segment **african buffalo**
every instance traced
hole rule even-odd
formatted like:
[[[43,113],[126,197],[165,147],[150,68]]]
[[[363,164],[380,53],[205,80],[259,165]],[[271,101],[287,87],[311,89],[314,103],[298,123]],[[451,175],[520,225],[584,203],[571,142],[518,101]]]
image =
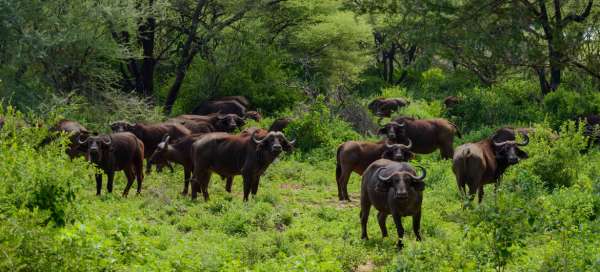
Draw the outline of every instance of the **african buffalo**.
[[[410,104],[408,100],[400,98],[377,98],[368,104],[368,108],[375,116],[382,117],[390,117],[393,112],[397,111],[401,108],[406,106]]]
[[[222,96],[224,97],[219,97],[210,99],[210,101],[235,101],[247,108],[250,106],[250,102],[249,101],[246,97],[242,96]]]
[[[379,159],[371,164],[367,169],[362,177],[361,192],[361,209],[360,213],[362,232],[361,239],[368,239],[367,230],[367,226],[370,209],[372,204],[378,211],[378,221],[381,231],[383,237],[387,237],[387,229],[385,224],[387,215],[391,214],[396,225],[398,240],[397,246],[400,250],[403,246],[404,229],[401,220],[403,216],[412,216],[413,222],[413,228],[417,241],[421,241],[421,236],[419,231],[421,218],[421,209],[425,184],[423,181],[426,175],[425,168],[419,167],[423,173],[417,177],[415,169],[409,163],[403,162],[397,162],[385,159]]]
[[[256,195],[258,188],[260,177],[268,167],[282,151],[291,151],[293,147],[294,141],[288,141],[282,132],[271,132],[265,133],[255,129],[249,137],[246,135],[232,135],[224,133],[209,133],[193,143],[192,148],[192,155],[194,166],[192,181],[192,199],[196,198],[199,191],[203,193],[204,199],[208,201],[209,195],[207,190],[212,172],[215,172],[221,176],[230,177],[237,175],[243,175],[244,193],[244,201],[248,201],[248,196],[251,192]],[[265,135],[259,139],[256,135],[260,134]]]
[[[143,180],[143,170],[144,146],[143,142],[130,132],[122,132],[107,135],[97,136],[90,136],[84,139],[80,136],[77,140],[78,143],[86,148],[86,159],[98,166],[107,176],[107,191],[112,194],[114,175],[115,171],[124,171],[128,181],[122,195],[126,198],[135,178],[137,181],[137,193],[140,194]],[[102,174],[96,174],[96,183],[97,195],[101,195],[102,181]]]
[[[139,123],[133,124],[121,121],[111,123],[111,128],[113,132],[131,132],[144,143],[145,149],[144,158],[149,158],[152,154],[159,143],[160,143],[164,136],[168,134],[172,140],[176,140],[191,134],[191,131],[182,125],[174,123],[144,124]],[[164,162],[156,162],[159,170],[160,170],[160,166],[164,164]],[[150,170],[151,164],[149,162],[146,169],[148,173]],[[166,165],[170,167],[167,163]]]
[[[69,157],[72,159],[85,153],[85,149],[81,147],[77,140],[78,137],[86,137],[90,135],[90,132],[82,125],[76,121],[65,119],[63,119],[49,129],[50,135],[43,139],[41,143],[37,147],[41,147],[48,144],[56,139],[59,133],[65,133],[69,135],[69,140],[70,142],[66,151]]]
[[[407,161],[413,158],[414,154],[411,152],[412,144],[409,139],[407,145],[401,144],[392,144],[388,141],[373,142],[357,141],[349,141],[344,143],[339,146],[337,151],[336,178],[339,200],[345,200],[350,201],[349,195],[347,190],[347,186],[351,173],[355,172],[362,175],[365,170],[371,163],[379,159],[384,158],[396,161]]]
[[[151,164],[157,161],[163,161],[174,162],[183,166],[184,170],[184,188],[181,195],[187,195],[191,174],[193,170],[193,165],[191,153],[192,148],[192,144],[206,134],[193,134],[184,137],[173,143],[170,143],[170,136],[166,135],[162,141],[158,145],[154,152],[149,159],[147,163]],[[231,192],[233,177],[227,177],[226,190],[227,192]]]
[[[227,100],[223,101],[206,101],[197,106],[192,112],[193,114],[200,115],[205,115],[218,113],[225,114],[235,114],[241,117],[244,116],[247,109],[246,107],[237,101],[233,100]]]
[[[244,119],[235,114],[221,114],[199,115],[192,115],[187,114],[183,115],[180,115],[176,117],[169,120],[169,122],[174,122],[186,124],[186,121],[191,128],[192,124],[200,127],[205,126],[202,130],[207,130],[212,129],[212,131],[192,131],[195,133],[218,132],[225,132],[232,133],[238,128],[242,127],[245,123]],[[211,127],[205,125],[210,123]]]
[[[292,119],[291,118],[283,117],[285,118],[280,118],[275,120],[271,125],[268,130],[271,131],[283,131],[292,121]]]
[[[404,142],[409,138],[413,144],[411,151],[420,154],[426,154],[434,152],[436,149],[440,149],[441,156],[445,159],[451,159],[454,151],[453,146],[453,140],[455,135],[461,138],[462,136],[456,126],[448,120],[439,118],[435,119],[426,119],[418,120],[408,117],[400,117],[385,125],[379,130],[379,134],[384,134],[391,140],[398,143]]]
[[[522,133],[525,142],[519,143],[515,142],[515,133],[513,129],[507,128],[502,128],[497,131],[490,137],[475,143],[469,143],[459,146],[456,151],[453,158],[453,171],[455,175],[459,189],[463,196],[466,195],[465,188],[466,184],[469,188],[469,198],[472,199],[477,191],[478,195],[478,202],[481,202],[484,194],[483,188],[485,184],[495,183],[496,189],[502,175],[509,166],[518,163],[520,159],[525,159],[529,155],[518,147],[529,144],[529,138],[526,133]]]

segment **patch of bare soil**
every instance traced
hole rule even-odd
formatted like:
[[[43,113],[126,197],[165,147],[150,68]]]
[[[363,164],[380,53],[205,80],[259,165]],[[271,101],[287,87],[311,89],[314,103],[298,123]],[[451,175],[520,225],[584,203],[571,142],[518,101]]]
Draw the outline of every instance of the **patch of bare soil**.
[[[354,271],[355,272],[369,272],[374,271],[375,267],[375,266],[372,261],[368,260],[366,264],[362,264],[357,267]]]

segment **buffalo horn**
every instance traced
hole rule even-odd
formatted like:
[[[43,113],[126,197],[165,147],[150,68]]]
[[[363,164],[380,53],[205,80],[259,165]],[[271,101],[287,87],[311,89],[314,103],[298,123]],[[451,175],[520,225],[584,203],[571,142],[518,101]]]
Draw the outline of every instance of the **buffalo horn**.
[[[77,136],[77,142],[80,144],[84,144],[88,142],[89,138],[88,136],[85,140],[81,141],[81,134]]]
[[[102,141],[103,143],[107,145],[111,145],[112,141],[111,137],[109,136],[105,137],[102,139]]]
[[[257,130],[256,130],[252,133],[251,138],[256,144],[260,144],[273,132],[269,132],[266,137],[261,140],[257,140],[255,137],[257,132]]]
[[[422,173],[420,176],[416,176],[412,174],[409,174],[412,178],[419,181],[423,180],[426,176],[426,172],[425,168],[424,168],[420,166],[417,166],[415,167],[421,169]]]
[[[377,177],[382,181],[386,181],[390,179],[393,175],[393,172],[392,175],[386,177],[382,176],[381,175],[381,171],[386,169],[386,167],[382,167],[378,169],[375,174],[376,174]]]
[[[517,145],[522,146],[526,146],[529,142],[529,138],[527,134],[526,133],[522,133],[523,137],[524,138],[522,143],[517,143]]]

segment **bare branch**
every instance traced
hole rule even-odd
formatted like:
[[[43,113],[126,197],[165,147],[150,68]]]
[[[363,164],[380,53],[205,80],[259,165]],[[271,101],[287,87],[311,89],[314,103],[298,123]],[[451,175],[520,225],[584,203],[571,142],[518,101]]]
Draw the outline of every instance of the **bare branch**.
[[[569,15],[566,17],[565,18],[563,22],[563,26],[565,26],[574,21],[577,22],[583,22],[590,14],[593,3],[593,0],[589,0],[587,5],[583,12],[579,15],[577,15],[573,13]]]

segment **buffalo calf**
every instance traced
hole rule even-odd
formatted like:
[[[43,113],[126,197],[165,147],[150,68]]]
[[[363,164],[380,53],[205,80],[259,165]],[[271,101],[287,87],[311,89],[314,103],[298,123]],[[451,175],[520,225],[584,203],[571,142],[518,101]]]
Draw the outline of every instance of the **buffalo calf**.
[[[367,169],[362,177],[361,192],[361,209],[360,214],[362,231],[361,235],[362,239],[368,239],[367,230],[367,224],[371,206],[375,206],[378,211],[377,217],[381,232],[383,237],[387,237],[386,219],[389,214],[391,214],[396,225],[398,240],[397,246],[400,250],[403,246],[402,240],[404,235],[404,230],[401,220],[403,216],[412,216],[413,222],[413,228],[417,241],[421,240],[420,230],[421,212],[421,208],[423,197],[423,192],[425,185],[423,181],[426,175],[425,168],[419,167],[422,171],[421,175],[417,176],[415,170],[409,163],[392,161],[385,159],[381,159],[372,163]]]

